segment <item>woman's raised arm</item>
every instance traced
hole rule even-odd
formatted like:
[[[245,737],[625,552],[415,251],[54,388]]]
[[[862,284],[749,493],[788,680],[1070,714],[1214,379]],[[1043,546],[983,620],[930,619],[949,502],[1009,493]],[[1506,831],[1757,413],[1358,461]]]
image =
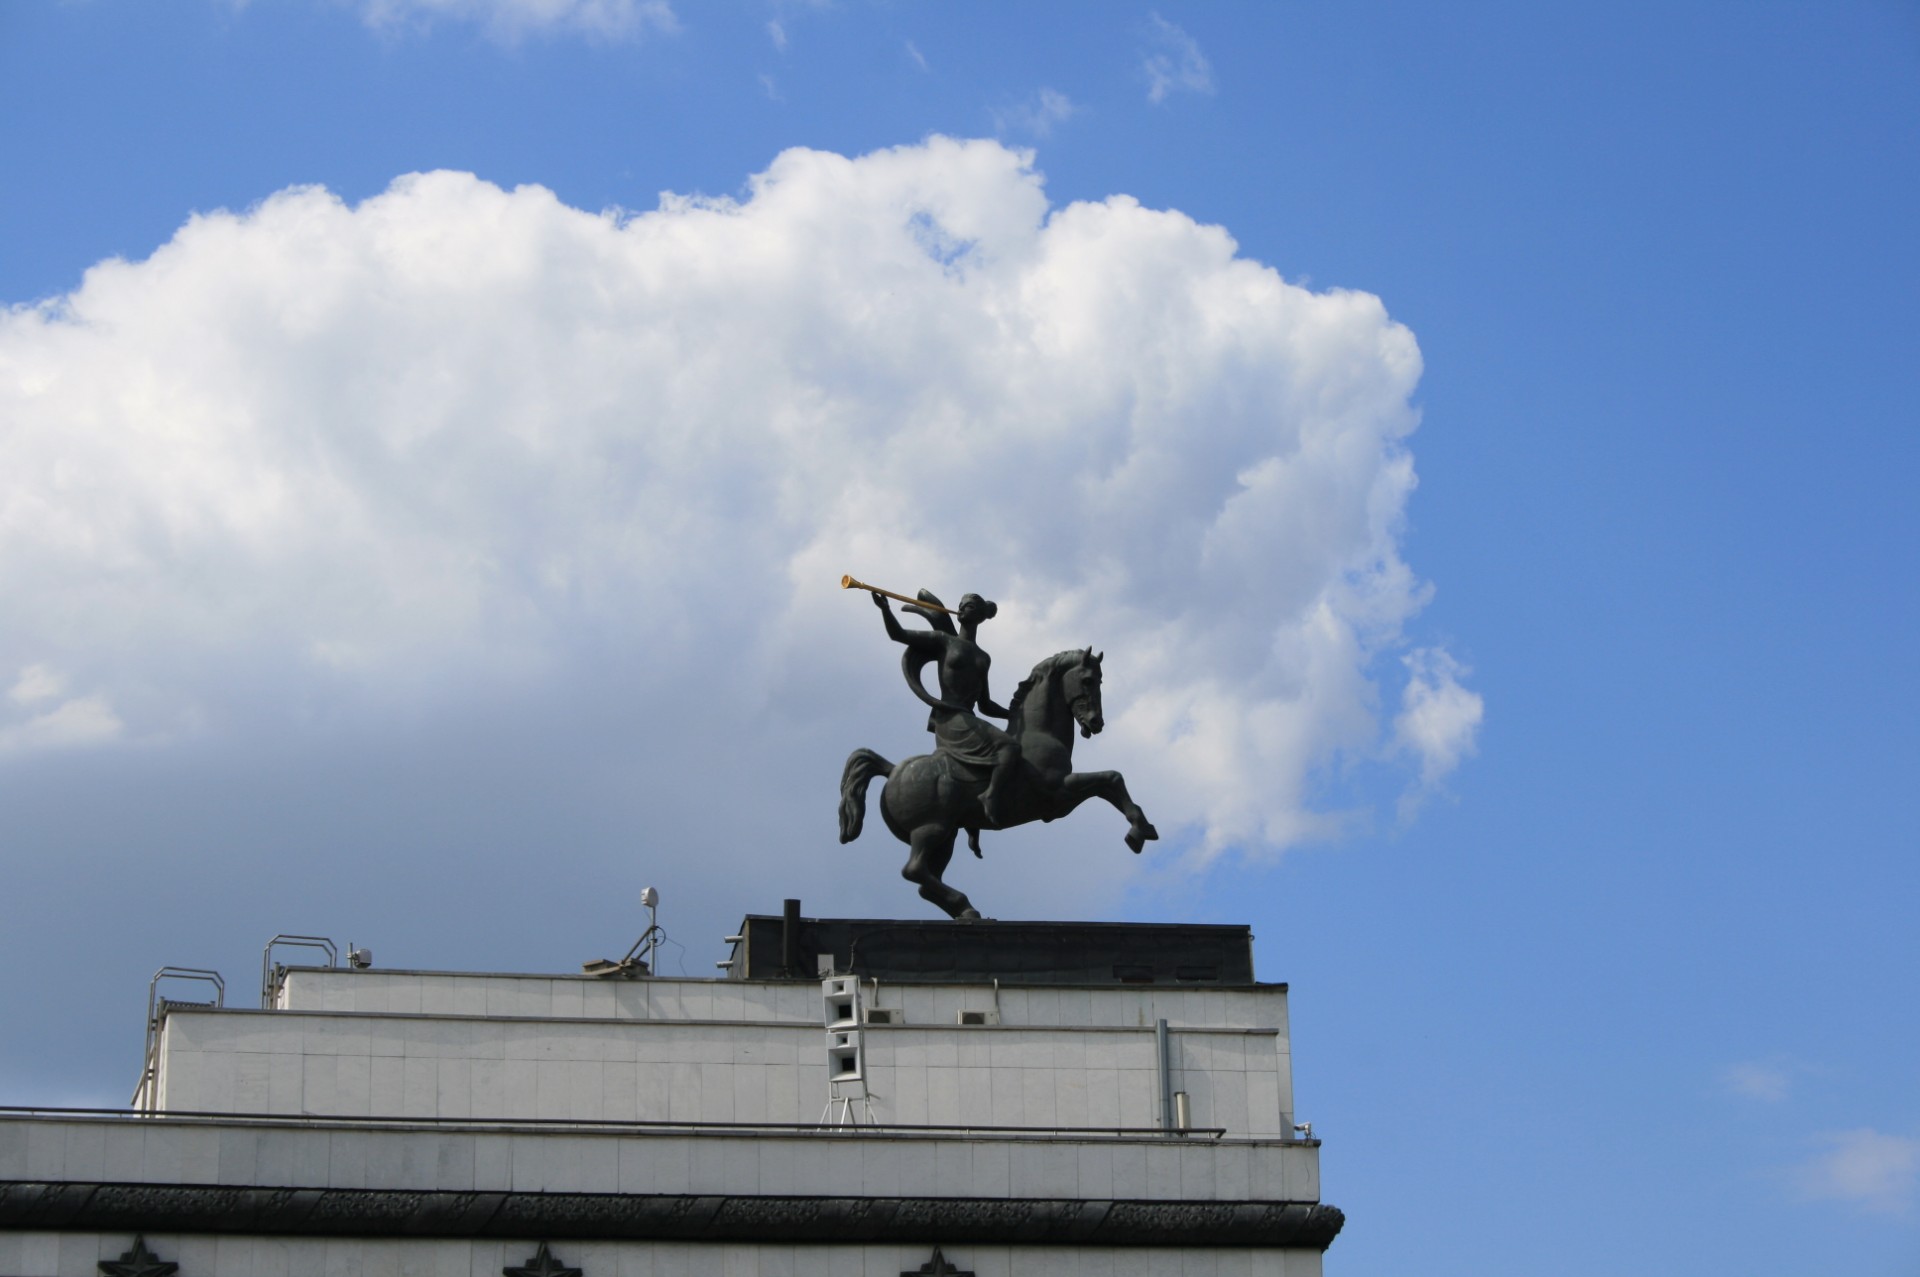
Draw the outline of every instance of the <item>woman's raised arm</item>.
[[[915,650],[930,653],[938,653],[944,646],[945,637],[932,630],[909,630],[902,626],[894,614],[886,597],[875,591],[872,596],[882,615],[890,638]]]

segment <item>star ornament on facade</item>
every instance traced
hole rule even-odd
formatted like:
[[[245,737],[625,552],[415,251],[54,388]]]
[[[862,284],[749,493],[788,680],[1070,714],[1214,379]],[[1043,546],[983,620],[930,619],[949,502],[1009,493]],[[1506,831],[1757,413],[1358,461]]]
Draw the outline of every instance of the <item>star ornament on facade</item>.
[[[143,1236],[136,1236],[134,1245],[117,1260],[98,1260],[99,1273],[112,1277],[171,1277],[178,1272],[178,1263],[171,1261],[163,1261],[147,1249]]]
[[[976,1277],[972,1271],[957,1270],[944,1256],[940,1247],[936,1245],[929,1260],[924,1263],[919,1269],[903,1271],[899,1277]]]
[[[551,1254],[548,1244],[543,1241],[539,1245],[536,1253],[522,1265],[503,1267],[503,1277],[582,1277],[582,1270],[564,1265]]]

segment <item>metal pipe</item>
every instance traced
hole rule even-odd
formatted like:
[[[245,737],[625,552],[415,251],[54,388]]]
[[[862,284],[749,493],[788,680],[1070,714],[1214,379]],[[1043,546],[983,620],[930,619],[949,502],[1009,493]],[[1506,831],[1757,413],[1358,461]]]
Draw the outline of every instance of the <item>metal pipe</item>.
[[[1171,1133],[1175,1128],[1175,1103],[1171,1085],[1170,1038],[1167,1021],[1163,1018],[1156,1021],[1156,1039],[1161,1110],[1160,1130]]]
[[[790,979],[799,976],[799,938],[801,901],[789,897],[783,903],[782,936],[782,974]]]
[[[1188,1093],[1184,1091],[1176,1091],[1174,1095],[1175,1130],[1184,1135],[1189,1131],[1191,1125],[1190,1100]]]

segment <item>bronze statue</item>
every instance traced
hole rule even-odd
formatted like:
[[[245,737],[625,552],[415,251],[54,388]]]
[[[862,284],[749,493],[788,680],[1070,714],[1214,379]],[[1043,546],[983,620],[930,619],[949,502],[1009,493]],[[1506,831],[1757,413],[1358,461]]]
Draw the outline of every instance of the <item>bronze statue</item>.
[[[1090,649],[1064,651],[1038,663],[1004,708],[992,700],[988,685],[990,658],[977,642],[978,625],[998,612],[995,604],[969,593],[951,610],[925,589],[913,600],[846,578],[843,587],[870,589],[890,637],[905,647],[901,666],[912,691],[930,707],[928,730],[936,736],[935,752],[893,764],[869,749],[854,750],[843,771],[840,811],[841,842],[853,841],[863,829],[867,786],[875,776],[887,778],[879,803],[883,821],[911,850],[902,876],[918,884],[920,894],[956,918],[979,919],[967,896],[942,882],[958,832],[965,828],[973,854],[980,856],[979,832],[1065,816],[1091,796],[1106,799],[1129,820],[1125,843],[1136,853],[1158,834],[1128,793],[1121,773],[1071,771],[1073,729],[1090,738],[1104,727],[1100,696],[1102,658]],[[893,614],[886,597],[900,598],[932,628],[907,630]],[[929,695],[921,680],[921,670],[935,663],[940,696]],[[1005,731],[984,720],[982,714],[1008,720]]]

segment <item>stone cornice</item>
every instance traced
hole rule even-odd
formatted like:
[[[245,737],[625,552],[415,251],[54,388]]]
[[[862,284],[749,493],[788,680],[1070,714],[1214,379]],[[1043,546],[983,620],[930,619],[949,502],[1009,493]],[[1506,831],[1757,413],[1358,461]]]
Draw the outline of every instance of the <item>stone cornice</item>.
[[[1263,1201],[1211,1202],[1044,1199],[805,1197],[415,1191],[383,1189],[308,1189],[136,1183],[0,1181],[0,1228],[116,1232],[233,1233],[312,1236],[603,1239],[791,1243],[944,1243],[1124,1246],[1280,1247],[1324,1251],[1343,1226],[1344,1216],[1336,1207],[1311,1203]]]

